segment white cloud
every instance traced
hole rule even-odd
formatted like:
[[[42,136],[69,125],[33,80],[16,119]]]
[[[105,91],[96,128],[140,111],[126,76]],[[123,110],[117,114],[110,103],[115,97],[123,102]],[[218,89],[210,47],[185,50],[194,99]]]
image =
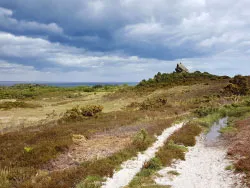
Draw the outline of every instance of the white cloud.
[[[13,18],[12,19],[13,13],[13,11],[11,10],[0,7],[0,26],[6,29],[9,29],[17,31],[31,31],[44,32],[59,33],[63,33],[63,29],[56,24],[57,23],[52,23],[46,24],[40,23],[33,21],[17,20]]]
[[[0,57],[12,58],[29,59],[35,59],[44,62],[48,63],[48,62],[67,67],[91,68],[104,67],[120,67],[121,69],[129,64],[133,63],[140,64],[147,64],[147,62],[154,62],[156,63],[165,61],[153,59],[140,58],[136,56],[128,56],[116,53],[97,53],[91,52],[81,49],[75,47],[67,46],[57,43],[52,43],[44,39],[27,37],[25,36],[16,36],[8,33],[0,32]],[[132,68],[131,66],[131,71],[136,72]]]

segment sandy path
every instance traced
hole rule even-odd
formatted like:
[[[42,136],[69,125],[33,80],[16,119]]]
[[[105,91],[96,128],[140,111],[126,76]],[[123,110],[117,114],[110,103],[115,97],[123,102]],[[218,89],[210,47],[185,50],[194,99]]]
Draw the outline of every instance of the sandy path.
[[[236,175],[231,171],[224,169],[231,164],[230,160],[226,159],[227,148],[220,144],[216,144],[212,146],[207,145],[205,140],[204,135],[198,138],[197,144],[194,147],[190,148],[188,153],[186,155],[186,161],[177,161],[172,167],[168,167],[163,169],[159,172],[160,177],[156,178],[155,182],[160,185],[169,185],[174,188],[232,188],[241,188],[244,186],[240,185],[240,175]],[[176,171],[181,174],[177,176],[168,172],[171,171]]]
[[[168,137],[172,134],[177,130],[181,128],[184,124],[185,123],[181,123],[173,126],[169,128],[165,129],[161,135],[157,137],[157,141],[149,148],[143,153],[139,153],[136,158],[129,160],[125,162],[121,165],[121,170],[115,172],[112,178],[108,178],[106,182],[103,184],[102,188],[120,188],[125,186],[129,184],[130,182],[134,177],[142,168],[145,162],[149,161],[150,159],[154,157],[159,148],[163,146]]]

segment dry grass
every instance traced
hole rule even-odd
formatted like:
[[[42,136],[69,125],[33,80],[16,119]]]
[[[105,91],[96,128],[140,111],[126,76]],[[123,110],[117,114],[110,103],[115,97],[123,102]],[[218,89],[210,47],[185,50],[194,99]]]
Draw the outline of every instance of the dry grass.
[[[236,121],[234,125],[236,126],[234,127],[238,129],[237,133],[233,138],[233,140],[231,137],[231,143],[228,153],[231,157],[235,157],[236,159],[234,166],[234,168],[238,171],[240,171],[246,173],[245,183],[249,186],[250,186],[250,134],[249,136],[250,128],[250,119],[249,117],[244,120]]]
[[[29,103],[21,101],[17,101],[13,102],[6,102],[0,103],[0,109],[8,110],[14,108],[36,108],[41,107],[41,106],[37,104]]]
[[[200,126],[194,123],[189,123],[171,135],[166,142],[162,148],[156,153],[156,157],[154,158],[150,161],[146,163],[145,164],[142,170],[136,176],[131,182],[128,187],[130,188],[149,187],[157,187],[157,186],[153,180],[152,177],[162,166],[167,166],[171,165],[172,161],[175,159],[185,160],[185,153],[189,150],[185,147],[195,145],[195,137],[201,133],[201,129]],[[164,187],[168,187],[166,186],[161,186]]]
[[[118,167],[123,161],[135,156],[138,151],[143,150],[152,142],[151,138],[156,134],[160,134],[162,130],[169,126],[182,115],[186,115],[202,105],[217,106],[231,101],[227,99],[219,96],[220,92],[220,88],[226,84],[226,80],[216,80],[208,84],[198,84],[190,86],[179,86],[171,89],[162,88],[158,90],[144,92],[130,88],[120,90],[114,93],[96,94],[90,93],[72,98],[63,99],[61,95],[54,98],[52,94],[47,96],[49,99],[42,100],[43,108],[38,109],[34,109],[34,112],[25,109],[26,117],[29,115],[39,116],[44,113],[43,117],[48,113],[53,111],[56,116],[50,119],[55,120],[60,118],[60,114],[71,108],[77,104],[82,105],[100,104],[104,107],[103,112],[96,116],[73,122],[62,122],[50,121],[38,126],[26,128],[19,131],[14,131],[0,136],[0,165],[2,169],[8,168],[12,178],[8,178],[13,187],[49,187],[53,188],[62,187],[74,187],[78,183],[85,180],[88,176],[107,176],[112,174],[114,169]],[[41,169],[46,169],[51,161],[63,153],[67,153],[75,143],[72,139],[73,135],[81,135],[90,140],[94,135],[103,134],[125,127],[135,127],[139,125],[146,130],[148,134],[139,133],[136,140],[120,151],[113,153],[102,159],[85,162],[81,165],[77,164],[75,167],[64,170],[55,171],[51,173],[40,172]],[[194,136],[199,132],[196,125],[189,125],[180,130],[176,137],[173,136],[165,145],[163,149],[158,153],[158,157],[163,164],[170,164],[173,158],[184,158],[185,148],[176,144],[190,145],[194,144]],[[137,109],[137,107],[124,108],[134,102],[144,104],[149,101],[152,103],[149,109]],[[22,113],[12,109],[4,113],[9,116],[13,113]],[[123,131],[128,130],[124,128]]]

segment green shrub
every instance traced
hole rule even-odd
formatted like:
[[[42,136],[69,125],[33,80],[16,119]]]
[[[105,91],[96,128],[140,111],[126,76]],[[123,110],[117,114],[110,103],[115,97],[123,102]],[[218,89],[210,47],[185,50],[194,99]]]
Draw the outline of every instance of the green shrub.
[[[98,113],[102,112],[103,108],[103,106],[99,105],[89,105],[87,106],[81,107],[80,110],[82,115],[84,116],[88,116],[88,117],[96,115]]]
[[[199,82],[203,82],[211,80],[221,79],[225,79],[225,78],[207,73],[206,72],[202,73],[197,71],[198,72],[190,73],[172,73],[168,74],[166,73],[162,73],[158,72],[154,77],[147,80],[142,80],[137,86],[137,88],[149,87],[156,86],[166,86],[187,85],[193,84]]]
[[[149,161],[144,164],[143,168],[148,169],[155,170],[155,171],[160,169],[162,165],[162,164],[159,158],[155,157],[153,158]]]
[[[185,160],[185,151],[179,147],[177,147],[177,145],[167,142],[164,146],[165,147],[159,148],[161,149],[157,152],[156,157],[160,159],[161,163],[165,166],[167,166],[171,164],[173,159],[178,159]]]
[[[149,98],[145,100],[141,103],[136,103],[138,102],[131,103],[130,107],[134,107],[138,106],[140,110],[149,110],[158,109],[162,107],[170,107],[171,105],[169,104],[167,99],[163,97],[155,97],[157,98],[153,98],[149,99]]]
[[[137,133],[134,137],[132,143],[134,146],[140,150],[145,150],[149,145],[152,141],[152,139],[148,134],[146,130],[143,129]]]
[[[235,76],[233,79],[231,79],[229,84],[224,88],[224,92],[227,94],[234,95],[245,95],[247,94],[249,90],[248,86],[248,82],[247,78],[240,75]]]
[[[88,105],[86,106],[81,107],[79,106],[74,107],[71,109],[66,111],[61,119],[61,120],[66,121],[79,121],[84,119],[88,117],[92,117],[96,115],[101,112],[102,112],[103,108],[103,106],[99,105]]]
[[[24,147],[24,151],[27,153],[29,153],[34,149],[31,147]]]
[[[199,117],[204,117],[210,114],[218,111],[218,109],[217,108],[209,107],[201,107],[197,109],[193,112]]]
[[[98,85],[94,85],[93,88],[96,89],[104,87],[102,86],[104,85],[96,84]]]
[[[182,127],[178,132],[178,134],[174,134],[168,139],[173,140],[173,142],[177,144],[181,144],[185,146],[194,146],[196,142],[196,141],[195,137],[199,135],[200,134],[202,130],[198,124],[196,123],[188,123],[188,124]]]

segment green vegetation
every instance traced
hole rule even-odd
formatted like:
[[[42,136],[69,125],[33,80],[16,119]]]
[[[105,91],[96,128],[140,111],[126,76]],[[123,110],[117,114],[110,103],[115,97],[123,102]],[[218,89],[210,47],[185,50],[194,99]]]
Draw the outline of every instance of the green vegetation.
[[[169,171],[168,174],[171,174],[177,176],[181,174],[176,171]]]
[[[80,94],[83,92],[97,92],[114,91],[129,86],[98,85],[92,87],[90,86],[84,86],[70,87],[66,88],[60,87],[51,86],[35,84],[17,84],[17,85],[6,87],[8,86],[0,86],[0,99],[33,99],[47,97],[60,96],[64,96],[68,98],[75,98],[82,95]]]
[[[63,116],[59,121],[69,122],[72,121],[80,121],[87,118],[87,117],[91,117],[95,116],[101,112],[102,112],[103,108],[103,106],[99,105],[87,105],[89,106],[84,106],[80,107],[80,106],[73,107],[73,108],[66,111]]]
[[[21,101],[17,101],[13,102],[6,102],[0,103],[0,109],[8,110],[14,108],[34,108],[41,107],[40,105],[36,104],[29,103]]]
[[[142,170],[131,183],[131,187],[140,187],[143,183],[143,187],[154,188],[166,187],[154,185],[150,178],[162,165],[169,165],[175,159],[185,159],[186,147],[195,145],[195,136],[199,134],[201,130],[200,125],[207,127],[219,118],[227,116],[239,117],[250,112],[250,101],[249,96],[233,96],[224,94],[223,88],[229,84],[229,78],[216,76],[206,73],[189,73],[157,74],[154,78],[147,81],[142,81],[137,87],[121,86],[104,86],[98,85],[91,87],[86,86],[70,88],[64,88],[36,85],[20,85],[0,88],[0,99],[21,99],[28,104],[34,104],[36,99],[43,104],[40,110],[49,109],[58,114],[58,118],[51,122],[42,123],[37,126],[7,133],[0,135],[0,187],[34,187],[38,188],[89,187],[98,187],[102,177],[111,176],[114,170],[120,167],[122,162],[135,156],[137,152],[145,150],[154,140],[154,135],[159,134],[175,120],[189,116],[198,116],[198,119],[189,123],[169,138],[163,147],[152,160],[145,164]],[[50,161],[56,159],[61,154],[67,153],[74,144],[75,137],[84,138],[87,143],[93,136],[104,135],[113,136],[113,130],[116,135],[120,132],[128,132],[130,142],[126,142],[126,148],[106,158],[84,162],[68,169],[50,172],[44,169],[50,169]],[[100,99],[96,100],[97,92],[105,92]],[[72,108],[75,104],[80,104],[84,101],[83,105]],[[106,106],[112,110],[106,112]],[[57,112],[58,105],[61,111]],[[227,131],[232,128],[228,128],[222,131]],[[81,95],[91,96],[85,98]],[[10,112],[0,111],[6,114]],[[121,101],[125,105],[120,105]],[[45,108],[46,104],[50,108]],[[40,113],[38,108],[36,113]],[[70,104],[73,100],[74,105]]]
[[[239,119],[241,116],[241,118],[250,113],[250,107],[248,102],[248,98],[244,98],[237,102],[238,103],[233,103],[229,104],[219,107],[220,106],[214,107],[207,107],[201,106],[203,107],[198,108],[193,111],[195,115],[199,117],[196,121],[198,123],[204,127],[209,128],[212,124],[214,122],[223,117],[230,117],[230,119],[234,118]],[[222,129],[221,131],[224,132],[231,131],[235,131],[235,129],[229,126],[227,127]]]
[[[48,125],[32,128],[28,128],[21,131],[8,133],[0,136],[0,164],[1,168],[9,168],[10,173],[11,175],[7,177],[12,186],[27,187],[54,187],[71,187],[76,183],[80,182],[85,177],[98,175],[102,177],[111,175],[114,169],[118,168],[123,161],[135,156],[137,152],[141,151],[152,143],[153,139],[146,131],[139,131],[132,144],[125,149],[105,159],[98,160],[85,163],[75,169],[69,169],[65,171],[55,172],[41,177],[35,181],[29,178],[35,176],[38,170],[47,165],[49,161],[55,158],[60,154],[68,150],[69,146],[73,144],[73,135],[77,134],[82,135],[87,138],[96,131],[102,131],[117,126],[118,121],[122,127],[123,124],[128,125],[142,117],[140,113],[130,114],[130,112],[118,112],[114,113],[101,114],[96,118],[88,118],[83,121],[77,121],[72,123],[66,122],[57,124],[59,125]],[[163,124],[156,125],[152,131],[152,136],[155,131],[160,131],[172,122],[167,121]]]
[[[218,108],[211,107],[207,107],[202,106],[202,107],[197,108],[199,109],[195,109],[194,113],[199,117],[205,117],[209,115],[209,114],[216,113],[218,110]]]
[[[149,177],[155,173],[155,171],[161,170],[160,169],[162,165],[161,162],[158,158],[152,158],[149,162],[145,163],[143,168],[140,173],[138,173],[134,179],[133,179],[129,185],[130,188],[133,188],[142,187],[143,184],[151,184],[153,183],[151,179]]]
[[[245,95],[247,94],[249,90],[248,86],[248,82],[247,78],[240,75],[238,75],[236,76],[228,82],[230,82],[230,84],[229,84],[224,88],[224,92],[231,95]]]
[[[11,184],[8,178],[9,174],[9,171],[6,169],[0,169],[0,187],[3,188],[10,188],[11,186]]]
[[[225,169],[225,170],[229,170],[230,171],[235,170],[235,169],[234,165],[228,165]]]
[[[155,98],[150,98],[150,99],[148,98],[141,103],[135,102],[131,104],[130,105],[129,107],[139,108],[139,110],[153,110],[162,108],[167,107],[171,107],[171,105],[169,104],[167,99],[162,97],[157,97]]]
[[[237,128],[230,126],[228,126],[220,129],[220,133],[225,134],[233,134],[237,132]]]
[[[197,72],[191,73],[172,73],[168,74],[166,73],[162,73],[158,72],[154,77],[147,80],[143,80],[139,83],[137,87],[151,87],[151,88],[156,86],[159,87],[164,86],[189,85],[197,83],[202,83],[219,79],[229,79],[229,77],[225,76],[218,76],[210,74],[206,72],[202,73],[198,71]]]
[[[183,127],[172,135],[171,135],[162,148],[156,153],[156,157],[152,159],[148,162],[144,164],[143,168],[136,176],[131,182],[128,187],[130,188],[147,187],[157,187],[151,177],[153,175],[164,166],[169,166],[172,162],[174,159],[178,159],[185,160],[185,152],[187,152],[188,151],[187,146],[194,146],[196,141],[195,142],[195,137],[201,133],[201,129],[199,125],[195,124],[197,123],[190,122]],[[179,175],[178,172],[171,172],[175,175]],[[165,187],[167,186],[163,186],[161,187]]]
[[[190,146],[194,146],[196,142],[195,137],[200,134],[202,130],[198,124],[196,123],[191,122],[186,125],[171,136],[169,138],[165,145],[160,149],[156,155],[161,161],[164,166],[170,165],[173,159],[179,159],[184,160],[185,158],[185,152],[187,151],[185,147]]]
[[[29,153],[34,149],[31,147],[24,147],[24,151],[28,153]]]
[[[144,150],[148,148],[146,147],[148,147],[150,143],[152,143],[153,140],[152,139],[148,134],[147,131],[143,130],[142,130],[138,132],[134,137],[132,142],[133,144],[134,145],[141,150]]]
[[[103,180],[104,179],[99,176],[87,176],[87,178],[83,181],[78,184],[77,184],[76,188],[97,188],[101,187],[101,184]]]

